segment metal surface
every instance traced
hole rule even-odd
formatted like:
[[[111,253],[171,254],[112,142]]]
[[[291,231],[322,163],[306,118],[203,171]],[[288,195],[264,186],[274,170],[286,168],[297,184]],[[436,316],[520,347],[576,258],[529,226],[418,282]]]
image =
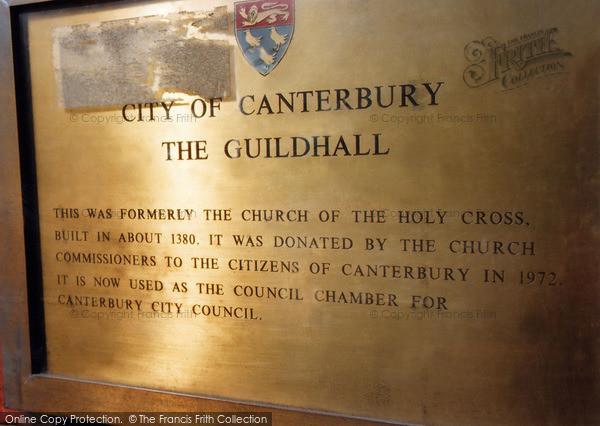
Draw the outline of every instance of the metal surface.
[[[28,37],[39,215],[47,371],[31,378],[18,154],[13,97],[3,106],[3,209],[2,286],[3,354],[8,405],[23,409],[56,410],[55,392],[78,396],[61,400],[60,409],[190,409],[237,409],[239,401],[381,420],[420,423],[566,423],[597,421],[598,371],[598,55],[597,3],[580,1],[567,10],[558,2],[545,2],[542,14],[538,2],[464,2],[459,11],[451,2],[375,1],[295,2],[293,35],[274,33],[275,45],[287,43],[285,55],[258,56],[265,64],[245,59],[257,53],[259,31],[211,35],[231,43],[233,97],[209,102],[173,91],[174,103],[66,110],[59,107],[53,64],[52,29],[189,10],[209,10],[226,4],[233,21],[240,12],[231,1],[185,1],[36,12],[25,16]],[[275,417],[290,422],[338,422],[334,417],[278,410]],[[2,64],[2,90],[13,96],[11,66]],[[2,25],[2,52],[11,51],[6,26]]]

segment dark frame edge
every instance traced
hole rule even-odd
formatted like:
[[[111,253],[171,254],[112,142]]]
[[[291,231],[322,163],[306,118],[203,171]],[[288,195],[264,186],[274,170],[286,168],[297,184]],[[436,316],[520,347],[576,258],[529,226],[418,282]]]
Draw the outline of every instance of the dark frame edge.
[[[46,371],[46,346],[42,276],[41,248],[35,153],[35,143],[33,129],[33,116],[27,39],[27,28],[22,27],[20,16],[22,8],[27,6],[13,6],[10,11],[13,62],[14,68],[14,79],[16,103],[18,142],[19,148],[22,201],[27,289],[27,302],[28,308],[31,374],[39,374]]]
[[[0,257],[2,264],[2,273],[0,277],[0,294],[2,294],[2,305],[0,311],[0,329],[3,367],[5,402],[9,408],[22,406],[22,387],[27,380],[31,369],[29,343],[29,329],[25,256],[21,182],[20,173],[20,161],[17,126],[16,98],[12,49],[12,29],[10,17],[10,7],[23,2],[0,2],[0,52],[5,60],[0,65],[0,87],[5,101],[0,106],[0,134],[2,142],[2,167],[0,167],[0,181],[4,187],[0,197],[0,220],[3,224],[0,234],[0,240],[4,242],[0,247]]]

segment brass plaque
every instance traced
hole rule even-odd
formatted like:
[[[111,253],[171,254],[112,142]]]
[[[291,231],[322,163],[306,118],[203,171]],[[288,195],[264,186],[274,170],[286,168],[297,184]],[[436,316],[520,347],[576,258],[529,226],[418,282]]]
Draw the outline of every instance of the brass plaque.
[[[392,421],[418,423],[567,423],[597,420],[598,374],[598,26],[599,2],[515,1],[232,1],[216,0],[120,4],[29,13],[27,22],[38,197],[47,367],[49,375]]]

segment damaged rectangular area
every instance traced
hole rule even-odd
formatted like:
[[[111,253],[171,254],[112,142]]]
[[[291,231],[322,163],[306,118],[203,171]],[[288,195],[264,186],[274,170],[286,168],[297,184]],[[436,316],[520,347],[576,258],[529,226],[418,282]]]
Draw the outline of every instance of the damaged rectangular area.
[[[231,94],[230,47],[225,31],[228,27],[227,7],[217,7],[211,12],[182,12],[63,27],[53,29],[53,56],[59,106],[67,109],[109,106],[160,100],[165,92],[181,92],[205,98],[228,98]]]

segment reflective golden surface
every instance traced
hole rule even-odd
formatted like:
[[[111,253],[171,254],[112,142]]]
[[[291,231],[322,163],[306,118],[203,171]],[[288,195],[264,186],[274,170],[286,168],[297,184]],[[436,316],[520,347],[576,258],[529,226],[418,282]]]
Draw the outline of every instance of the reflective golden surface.
[[[85,9],[31,14],[28,22],[35,132],[49,374],[59,376],[412,423],[501,423],[571,421],[593,409],[596,385],[598,260],[597,51],[597,4],[571,1],[568,11],[558,2],[519,2],[462,2],[370,1],[296,1],[294,30],[284,57],[265,77],[254,69],[236,45],[233,2],[185,1],[114,8]],[[230,16],[229,29],[209,36],[231,43],[233,97],[211,102],[173,88],[164,105],[133,105],[67,110],[59,108],[53,65],[52,29],[185,10],[210,10],[225,4]]]

